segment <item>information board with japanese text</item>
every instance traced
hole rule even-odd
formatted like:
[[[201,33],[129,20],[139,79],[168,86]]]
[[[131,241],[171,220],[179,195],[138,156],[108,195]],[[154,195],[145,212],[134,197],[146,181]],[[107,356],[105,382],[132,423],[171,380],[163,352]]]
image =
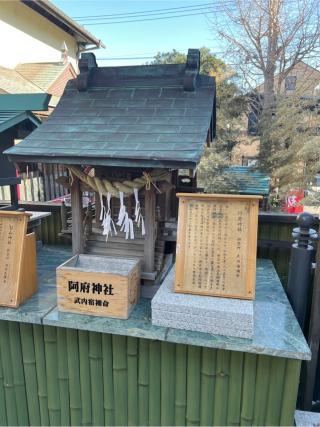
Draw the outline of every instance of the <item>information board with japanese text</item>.
[[[176,271],[174,290],[177,292],[245,299],[254,299],[255,292],[258,210],[260,196],[221,195],[209,194],[178,194],[179,200],[179,210],[177,244]]]
[[[28,216],[24,213],[11,211],[1,211],[0,214],[0,305],[11,306],[15,306],[18,295],[19,280],[22,267],[22,260],[27,227]]]

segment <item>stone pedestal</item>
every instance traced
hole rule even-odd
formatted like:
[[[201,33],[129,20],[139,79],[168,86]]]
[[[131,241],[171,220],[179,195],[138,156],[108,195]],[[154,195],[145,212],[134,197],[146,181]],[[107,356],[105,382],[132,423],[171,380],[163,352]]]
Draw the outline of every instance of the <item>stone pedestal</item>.
[[[161,286],[151,303],[152,311],[152,324],[167,327],[194,331],[220,335],[244,338],[253,338],[254,318],[253,301],[227,298],[194,295],[188,294],[174,293],[173,289],[174,275],[174,267]]]

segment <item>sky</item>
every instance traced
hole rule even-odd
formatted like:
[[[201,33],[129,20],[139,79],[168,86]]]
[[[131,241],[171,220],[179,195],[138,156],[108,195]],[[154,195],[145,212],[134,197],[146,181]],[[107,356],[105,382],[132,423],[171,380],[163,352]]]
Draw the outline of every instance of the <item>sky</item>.
[[[205,15],[204,14],[177,18],[154,20],[142,22],[99,25],[85,25],[86,29],[105,43],[107,49],[100,49],[95,52],[99,65],[105,66],[110,65],[131,65],[144,63],[152,59],[147,58],[130,60],[113,59],[109,60],[102,60],[98,58],[135,57],[152,57],[158,52],[168,51],[175,49],[184,52],[189,48],[198,48],[205,46],[211,48],[213,52],[218,52],[219,48],[217,42],[215,42],[209,18],[212,14]],[[91,0],[53,0],[53,3],[69,16],[73,18],[88,16],[112,15],[117,14],[150,11],[160,9],[184,7],[207,4],[209,0],[168,0],[119,0],[115,1]],[[111,20],[119,22],[120,18],[116,17]],[[84,20],[74,19],[83,25]],[[97,19],[98,24],[106,19]],[[203,11],[211,10],[204,6]],[[197,13],[201,11],[198,8]]]

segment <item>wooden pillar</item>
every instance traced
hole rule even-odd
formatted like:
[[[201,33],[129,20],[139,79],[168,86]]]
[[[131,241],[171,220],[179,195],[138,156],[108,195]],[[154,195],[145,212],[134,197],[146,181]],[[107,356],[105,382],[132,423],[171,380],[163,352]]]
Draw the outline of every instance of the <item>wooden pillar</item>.
[[[154,270],[155,247],[156,231],[155,213],[156,207],[156,198],[155,189],[151,184],[151,188],[149,190],[145,190],[145,229],[146,231],[144,247],[144,265],[143,270],[146,272],[153,272]]]
[[[173,217],[176,218],[178,217],[178,199],[176,196],[177,189],[178,183],[178,170],[174,170],[172,173],[172,183],[174,187],[173,193],[172,200],[171,212]]]
[[[99,193],[95,192],[94,194],[95,210],[95,222],[97,227],[101,226],[102,225],[102,221],[100,220],[101,208],[101,204],[100,197]]]
[[[10,185],[10,191],[11,205],[12,205],[14,209],[18,209],[18,198],[17,185]]]
[[[80,183],[79,179],[73,176],[73,180],[71,188],[71,195],[72,217],[72,250],[73,254],[83,253],[84,246],[83,231],[83,217],[82,213],[83,209],[82,204],[82,194],[80,190]]]

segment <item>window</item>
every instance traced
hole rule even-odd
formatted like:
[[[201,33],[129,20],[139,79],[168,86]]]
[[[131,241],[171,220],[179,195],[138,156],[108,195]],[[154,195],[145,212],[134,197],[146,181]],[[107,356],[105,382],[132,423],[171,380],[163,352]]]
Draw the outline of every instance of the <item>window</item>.
[[[253,156],[242,156],[242,166],[253,167],[259,166],[258,165],[258,158]]]
[[[297,77],[295,76],[287,76],[285,79],[285,90],[288,91],[294,91],[296,88],[296,83]]]

